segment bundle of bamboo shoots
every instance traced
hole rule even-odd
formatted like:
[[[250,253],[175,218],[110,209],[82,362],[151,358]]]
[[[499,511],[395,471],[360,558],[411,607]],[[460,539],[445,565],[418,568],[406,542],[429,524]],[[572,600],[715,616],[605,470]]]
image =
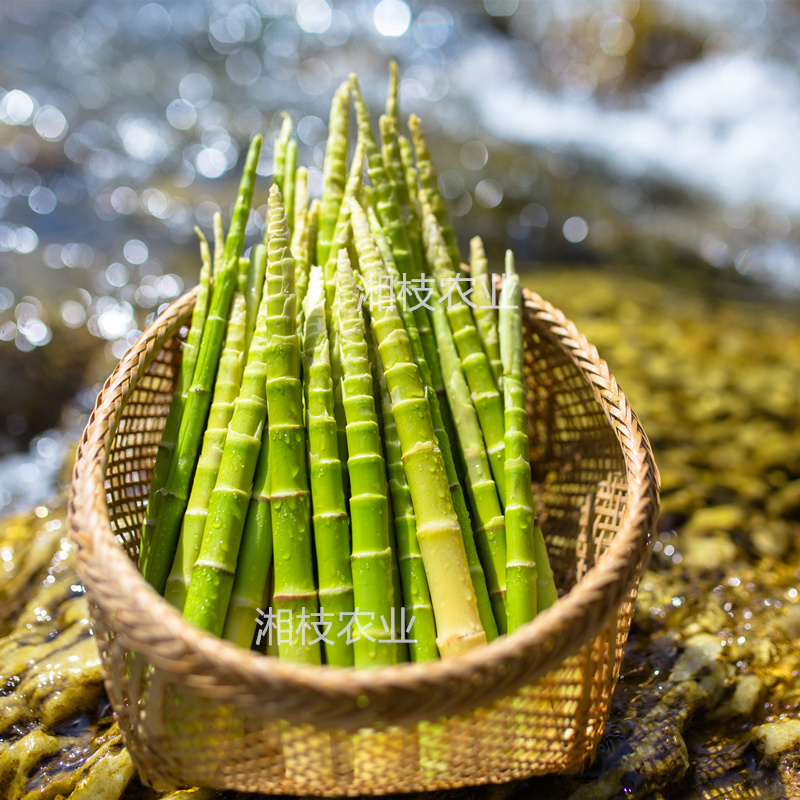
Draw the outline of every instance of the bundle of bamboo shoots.
[[[228,640],[297,663],[361,667],[427,660],[463,652],[521,627],[558,598],[531,492],[520,288],[512,254],[507,252],[501,300],[495,305],[484,248],[478,237],[471,241],[469,277],[464,269],[419,118],[409,118],[411,141],[399,134],[397,69],[393,63],[379,147],[355,75],[339,87],[332,102],[321,199],[309,199],[306,169],[296,166],[297,146],[288,114],[277,137],[264,241],[242,256],[261,145],[258,135],[251,142],[229,230],[216,217],[214,255],[201,232],[200,288],[183,351],[173,399],[155,461],[141,540],[139,566],[146,580],[194,624]],[[351,103],[355,108],[357,142],[348,168]]]

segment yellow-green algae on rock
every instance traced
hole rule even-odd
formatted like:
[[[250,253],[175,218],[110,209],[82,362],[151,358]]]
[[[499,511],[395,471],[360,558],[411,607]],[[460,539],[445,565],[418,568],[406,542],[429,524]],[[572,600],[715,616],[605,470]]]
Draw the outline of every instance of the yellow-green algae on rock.
[[[39,507],[34,512],[0,520],[0,797],[4,800],[113,800],[147,796],[135,777],[135,769],[124,746],[103,690],[99,655],[91,631],[83,589],[74,571],[66,536],[63,505],[51,509]],[[216,793],[185,792],[169,796],[204,800]]]

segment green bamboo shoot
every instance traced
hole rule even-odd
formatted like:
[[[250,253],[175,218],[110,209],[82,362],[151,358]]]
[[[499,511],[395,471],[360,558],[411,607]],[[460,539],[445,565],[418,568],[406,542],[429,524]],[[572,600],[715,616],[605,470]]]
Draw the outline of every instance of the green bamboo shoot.
[[[196,559],[199,553],[208,513],[208,502],[216,482],[228,427],[241,384],[246,333],[246,307],[244,295],[237,293],[232,304],[225,344],[220,361],[209,417],[186,511],[181,529],[174,561],[166,585],[164,597],[174,606],[182,612]]]
[[[256,136],[252,141],[248,152],[223,256],[223,266],[215,276],[209,311],[181,424],[176,451],[164,489],[164,497],[151,547],[142,550],[138,564],[143,575],[159,593],[163,593],[174,557],[181,524],[188,499],[189,490],[212,396],[212,390],[219,360],[230,306],[238,276],[238,261],[243,245],[245,228],[252,200],[256,171],[261,145],[261,136]]]
[[[499,631],[488,593],[486,578],[475,544],[472,525],[456,467],[455,453],[459,452],[459,437],[448,433],[437,394],[434,390],[431,373],[424,354],[415,320],[406,303],[396,296],[396,306],[403,321],[428,399],[437,442],[444,460],[453,503],[461,529],[480,616],[488,641],[497,637]],[[381,267],[385,268],[387,276],[398,282],[399,276],[388,240],[382,230],[373,209],[369,209],[369,227],[381,258],[374,253],[358,209],[354,209],[354,223],[359,233],[355,243],[362,253],[365,267],[376,266],[373,274],[367,277],[368,283],[374,284],[381,279]],[[491,514],[484,517],[484,528],[487,520],[493,518]],[[475,426],[480,440],[480,431],[475,418]],[[468,391],[464,382],[464,389],[469,404]],[[450,410],[445,398],[445,410]],[[488,462],[485,472],[489,473]],[[480,523],[481,517],[475,516]]]
[[[240,546],[267,413],[266,390],[267,317],[268,301],[262,296],[254,333],[243,374],[241,388],[235,403],[220,462],[217,480],[208,502],[208,512],[199,553],[193,569],[183,614],[190,622],[218,636],[222,635],[236,573]],[[263,591],[263,580],[258,593],[259,602]]]
[[[290,635],[278,639],[280,658],[301,663],[318,664],[322,661],[318,638],[313,635],[313,620],[319,613],[318,599],[313,575],[310,494],[307,471],[306,438],[303,416],[300,351],[296,327],[296,297],[294,279],[295,266],[289,245],[289,231],[279,189],[273,184],[269,198],[269,252],[267,276],[267,369],[266,390],[269,408],[269,469],[271,485],[270,498],[275,576],[274,604],[276,613],[289,615]]]
[[[306,388],[307,426],[309,445],[309,466],[313,512],[313,523],[318,575],[319,597],[321,612],[333,614],[331,629],[324,643],[326,663],[338,666],[352,666],[354,662],[353,647],[346,634],[345,628],[354,611],[352,571],[350,561],[350,530],[337,437],[337,427],[333,411],[333,391],[329,345],[326,322],[324,282],[321,267],[316,266],[311,269],[308,291],[303,303],[305,320],[304,355]]]
[[[349,82],[345,81],[337,88],[332,102],[329,119],[329,132],[323,165],[323,186],[319,216],[319,229],[315,263],[325,266],[328,262],[329,252],[335,229],[345,185],[347,172],[346,162],[349,128],[350,100],[350,89]]]
[[[427,396],[403,322],[394,303],[372,304],[372,320],[384,372],[392,401],[392,410],[400,439],[405,471],[417,519],[417,536],[429,584],[437,630],[437,645],[443,657],[468,650],[486,641],[486,635],[482,626],[461,530],[453,504],[445,463],[437,442]],[[379,258],[376,249],[360,254],[361,269],[368,275],[375,269],[369,262]],[[362,230],[368,225],[362,211],[360,215],[353,203],[353,218]]]
[[[352,631],[356,666],[376,666],[397,663],[397,649],[392,641],[390,621],[393,617],[392,563],[388,529],[388,490],[378,421],[375,406],[363,315],[360,309],[355,279],[346,250],[341,248],[338,257],[334,311],[339,331],[339,343],[343,371],[342,382],[348,449],[348,469],[351,487],[350,502],[352,541],[352,566],[355,608],[358,615],[356,630]],[[363,625],[360,621],[361,616],[367,617]]]
[[[500,353],[497,312],[493,305],[494,293],[488,269],[488,264],[482,240],[478,235],[470,240],[470,272],[472,283],[471,301],[474,303],[473,312],[482,344],[489,361],[493,376],[499,386],[503,371],[503,365]]]
[[[152,546],[157,520],[163,499],[162,494],[169,474],[177,443],[182,418],[195,368],[199,346],[209,306],[211,277],[211,258],[207,239],[200,229],[195,228],[200,242],[201,258],[200,285],[186,341],[183,348],[177,382],[157,452],[148,498],[140,546],[140,559],[145,561]]]
[[[507,591],[508,632],[512,632],[533,618],[537,612],[537,598],[538,576],[534,539],[535,514],[532,495],[527,426],[526,396],[523,372],[523,344],[519,279],[515,271],[512,252],[506,253],[506,268],[500,302],[500,343],[502,354],[505,403],[505,461],[506,483]]]

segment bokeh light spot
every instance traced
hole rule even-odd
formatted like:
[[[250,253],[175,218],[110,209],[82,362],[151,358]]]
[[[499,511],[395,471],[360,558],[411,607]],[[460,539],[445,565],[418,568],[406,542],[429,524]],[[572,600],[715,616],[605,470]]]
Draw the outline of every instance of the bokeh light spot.
[[[34,112],[35,106],[33,99],[27,93],[18,89],[14,89],[7,93],[0,104],[0,112],[7,122],[13,125],[21,125],[26,124]]]
[[[464,191],[452,204],[451,208],[452,216],[459,217],[466,215],[472,207],[472,196],[468,191]]]
[[[507,17],[511,16],[517,11],[519,4],[519,0],[484,0],[484,8],[489,15],[496,17]]]
[[[84,308],[79,302],[70,300],[63,303],[60,310],[61,319],[64,325],[69,328],[78,328],[86,322],[86,312]]]
[[[607,21],[602,27],[600,33],[599,41],[601,49],[609,56],[624,56],[631,48],[635,39],[635,33],[630,23],[623,19],[615,18]]]
[[[181,99],[175,99],[167,106],[166,113],[167,120],[171,126],[179,130],[187,130],[193,126],[196,120],[197,115],[193,105]]]
[[[520,213],[520,223],[527,228],[535,227],[536,228],[542,228],[546,227],[548,220],[548,214],[545,208],[541,205],[537,203],[532,203],[525,206]]]
[[[477,140],[472,140],[465,143],[460,150],[460,159],[463,166],[467,169],[474,171],[480,170],[486,165],[488,158],[488,152],[486,146],[481,142]]]
[[[106,279],[113,287],[123,287],[128,281],[130,272],[128,267],[118,262],[115,262],[108,266],[105,272]]]
[[[209,103],[213,95],[213,87],[211,81],[205,76],[199,73],[195,72],[189,74],[182,78],[179,84],[179,93],[181,98],[192,105],[197,108],[201,108]]]
[[[170,15],[163,6],[158,3],[149,3],[138,10],[134,20],[134,25],[139,33],[146,38],[155,39],[163,39],[169,32],[171,28],[171,22]]]
[[[319,117],[312,115],[301,118],[297,125],[297,133],[298,137],[303,143],[313,147],[325,141],[327,136],[327,125]]]
[[[42,346],[49,343],[52,337],[52,333],[50,329],[42,320],[37,317],[32,317],[18,323],[18,332],[22,335],[34,346]]]
[[[399,37],[405,33],[411,23],[411,12],[407,4],[402,0],[381,0],[375,8],[373,18],[376,29],[381,35],[389,37]]]
[[[298,4],[296,12],[296,16],[297,22],[301,29],[308,33],[321,34],[328,30],[331,24],[332,18],[332,12],[331,7],[326,0],[302,0]]]
[[[753,221],[755,214],[755,206],[749,199],[732,199],[726,203],[723,209],[723,217],[727,225],[734,229],[743,229],[748,227]]]
[[[57,200],[55,193],[49,188],[42,186],[38,186],[33,189],[28,198],[29,207],[36,213],[44,215],[51,213],[56,208]]]
[[[461,195],[465,187],[464,180],[461,174],[454,170],[446,170],[439,175],[438,180],[439,191],[445,199],[454,200]]]
[[[415,40],[421,47],[430,48],[438,48],[444,45],[453,30],[453,18],[447,10],[438,8],[428,8],[421,12],[413,25],[413,35]]]
[[[34,128],[41,138],[51,141],[58,141],[64,137],[67,131],[68,127],[67,121],[63,113],[56,107],[49,105],[44,105],[37,114],[34,123]]]
[[[248,86],[255,82],[261,76],[261,61],[258,55],[252,49],[244,48],[228,56],[226,60],[226,70],[228,75],[233,82],[239,85]]]
[[[133,158],[138,159],[150,164],[157,164],[164,160],[169,153],[170,147],[161,126],[154,120],[148,117],[139,117],[129,114],[124,114],[117,124],[117,129],[125,149]]]
[[[116,187],[112,193],[110,200],[112,208],[119,214],[132,214],[137,210],[139,205],[138,196],[134,190],[126,186]]]
[[[26,226],[19,226],[16,231],[14,247],[13,249],[20,254],[27,254],[32,252],[38,247],[38,236],[32,229]]]
[[[483,207],[489,209],[497,207],[503,199],[503,187],[496,179],[486,178],[478,183],[475,189],[475,200]]]
[[[562,227],[562,232],[565,239],[572,243],[578,243],[584,240],[588,234],[588,224],[582,217],[574,216],[566,220]]]
[[[131,239],[125,243],[123,250],[123,254],[125,258],[130,264],[137,265],[143,264],[147,260],[149,253],[147,245],[139,239]]]

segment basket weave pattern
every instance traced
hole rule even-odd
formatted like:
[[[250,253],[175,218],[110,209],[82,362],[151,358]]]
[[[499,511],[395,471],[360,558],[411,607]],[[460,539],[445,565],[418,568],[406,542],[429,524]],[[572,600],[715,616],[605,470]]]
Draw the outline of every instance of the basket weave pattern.
[[[591,762],[604,727],[629,628],[639,579],[649,553],[650,535],[658,510],[658,473],[644,432],[605,363],[565,316],[537,295],[524,292],[524,316],[530,428],[535,494],[559,589],[568,591],[556,604],[518,632],[469,653],[438,662],[360,671],[290,665],[236,648],[191,626],[141,579],[135,565],[152,466],[177,375],[182,331],[194,304],[196,289],[175,302],[128,352],[104,386],[80,443],[70,496],[69,524],[105,670],[107,690],[128,748],[144,780],[156,788],[201,785],[278,794],[350,795],[421,791],[507,781],[539,774],[579,771]]]

